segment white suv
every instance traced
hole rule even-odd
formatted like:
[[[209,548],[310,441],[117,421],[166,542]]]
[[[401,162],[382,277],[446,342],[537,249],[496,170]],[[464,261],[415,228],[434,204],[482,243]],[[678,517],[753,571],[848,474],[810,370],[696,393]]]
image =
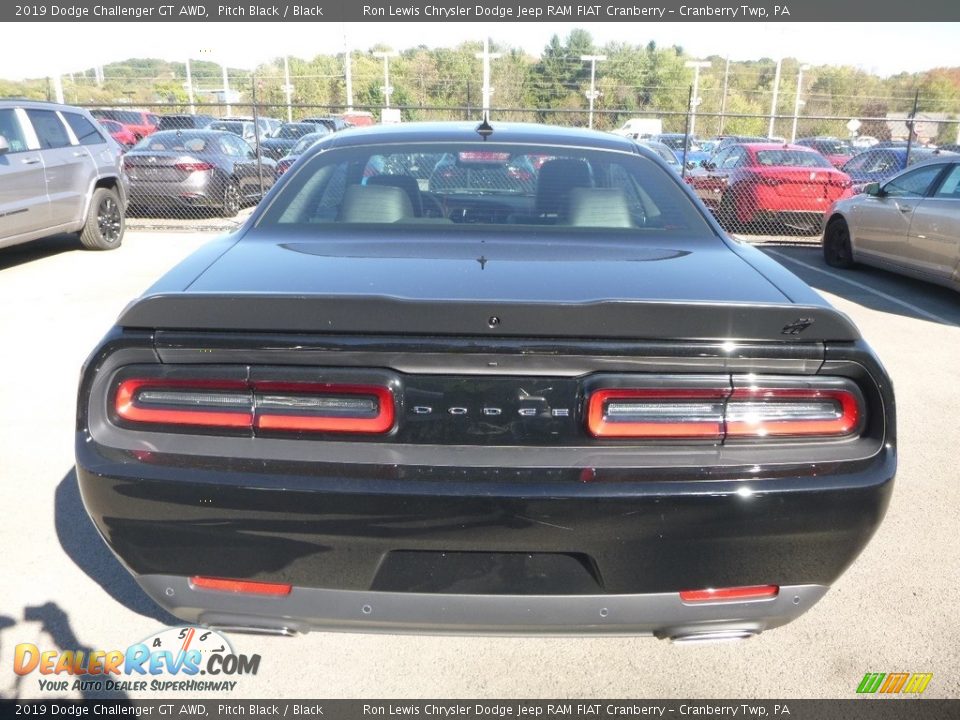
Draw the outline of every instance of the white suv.
[[[26,242],[60,233],[79,233],[83,245],[90,249],[104,250],[119,247],[124,233],[128,183],[123,168],[121,148],[85,109],[29,100],[0,100],[0,248]]]

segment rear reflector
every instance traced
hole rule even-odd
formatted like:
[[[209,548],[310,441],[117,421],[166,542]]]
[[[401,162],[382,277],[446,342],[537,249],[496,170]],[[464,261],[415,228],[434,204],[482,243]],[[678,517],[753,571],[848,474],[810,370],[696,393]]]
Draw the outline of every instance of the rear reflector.
[[[789,437],[842,437],[852,434],[861,424],[861,402],[853,390],[840,387],[819,388],[761,387],[748,386],[729,389],[600,389],[590,395],[587,404],[587,428],[593,436],[601,438],[663,439],[672,438],[723,440],[741,438]]]
[[[679,595],[682,602],[691,603],[726,602],[770,599],[776,597],[779,591],[779,585],[762,585],[760,586],[750,586],[681,591]]]
[[[199,589],[225,592],[272,596],[282,596],[289,595],[292,590],[292,585],[288,584],[273,583],[195,576],[190,578],[190,584],[195,589]]]
[[[384,434],[392,428],[395,420],[394,399],[391,388],[378,386],[314,383],[286,383],[155,378],[134,378],[121,381],[115,396],[114,409],[118,418],[131,423],[218,428],[239,428],[285,431]]]

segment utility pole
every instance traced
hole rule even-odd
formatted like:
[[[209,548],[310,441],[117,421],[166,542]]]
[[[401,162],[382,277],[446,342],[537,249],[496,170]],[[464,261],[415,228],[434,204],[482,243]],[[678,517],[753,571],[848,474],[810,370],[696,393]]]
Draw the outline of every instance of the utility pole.
[[[782,65],[782,57],[780,57],[777,62],[776,67],[772,100],[768,129],[768,137],[773,137],[776,115],[776,111],[781,73]]]
[[[53,76],[54,93],[56,102],[63,105],[65,101],[61,75],[57,71]]]
[[[607,57],[603,55],[580,55],[581,62],[591,62],[591,70],[590,89],[587,95],[589,102],[589,115],[588,126],[591,130],[593,128],[594,106],[595,99],[599,97],[599,93],[595,90],[595,71],[597,62],[605,61]]]
[[[384,108],[390,108],[390,99],[393,89],[390,85],[389,80],[389,58],[399,56],[399,52],[392,50],[390,51],[376,51],[372,53],[374,57],[383,59],[384,65],[384,83],[383,90],[385,102]]]
[[[196,111],[195,106],[194,90],[192,81],[191,66],[189,57],[187,57],[185,66],[186,78],[186,89],[188,93],[190,113],[194,115]]]
[[[501,53],[490,53],[489,48],[489,38],[484,36],[484,49],[482,53],[476,53],[475,57],[483,60],[483,118],[488,120],[490,108],[490,100],[493,90],[490,86],[490,59],[497,59],[501,57]]]
[[[344,48],[345,70],[345,86],[347,111],[352,113],[353,107],[352,76],[352,62],[351,51],[348,42],[345,26],[344,27]]]
[[[726,63],[724,75],[723,89],[722,93],[721,102],[718,135],[722,135],[725,121],[726,100],[727,96],[730,65],[729,54],[726,59]]]
[[[284,55],[284,76],[285,80],[284,89],[286,101],[288,122],[292,122],[292,97],[293,87],[290,80],[288,56]]]
[[[710,68],[713,64],[708,61],[686,61],[684,67],[694,68],[694,80],[692,92],[691,107],[691,113],[688,137],[692,137],[695,133],[696,110],[697,106],[701,103],[701,99],[698,94],[699,77],[701,68]]]
[[[229,84],[227,67],[225,62],[221,65],[222,69],[223,97],[223,100],[225,108],[225,113],[228,117],[231,113],[231,106],[229,98]]]
[[[797,88],[794,109],[793,122],[791,136],[791,143],[795,142],[797,133],[798,119],[800,107],[803,102],[801,98],[803,73],[811,67],[808,65],[801,65],[798,70]]]

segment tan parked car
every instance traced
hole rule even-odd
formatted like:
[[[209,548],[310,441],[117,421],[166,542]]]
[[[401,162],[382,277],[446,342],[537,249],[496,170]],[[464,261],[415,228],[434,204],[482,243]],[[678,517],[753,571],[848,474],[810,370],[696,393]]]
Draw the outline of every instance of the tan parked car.
[[[845,268],[859,262],[926,280],[960,290],[960,156],[952,155],[913,166],[883,183],[869,183],[864,193],[837,202],[825,216],[823,239],[824,259],[833,267]]]

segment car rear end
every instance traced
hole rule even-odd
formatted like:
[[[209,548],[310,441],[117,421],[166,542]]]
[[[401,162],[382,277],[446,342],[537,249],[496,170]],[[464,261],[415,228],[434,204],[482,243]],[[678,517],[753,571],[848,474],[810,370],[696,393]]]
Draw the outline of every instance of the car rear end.
[[[182,619],[211,626],[282,634],[319,629],[443,633],[648,634],[681,641],[744,638],[791,621],[815,604],[864,548],[885,514],[896,466],[895,402],[888,376],[854,327],[803,283],[757,251],[729,240],[665,165],[645,155],[636,177],[658,177],[672,189],[662,197],[695,213],[669,209],[661,229],[611,228],[604,212],[585,230],[543,224],[483,226],[481,203],[517,203],[522,197],[477,191],[470,215],[374,224],[375,204],[366,221],[313,221],[296,188],[311,192],[342,154],[363,194],[367,154],[325,149],[302,158],[237,235],[206,246],[129,307],[83,368],[75,440],[82,500],[101,534],[152,599]],[[490,144],[434,153],[487,164],[511,146]],[[632,141],[591,139],[615,144],[614,159],[632,169]],[[540,143],[534,151],[556,158],[582,151]],[[608,153],[590,155],[595,181]],[[391,197],[392,188],[373,185],[369,197]],[[370,129],[361,143],[395,131]],[[430,148],[386,142],[415,154]],[[445,201],[460,202],[458,186]]]
[[[124,160],[126,172],[130,179],[130,202],[141,207],[219,207],[222,201],[227,174],[222,166],[223,159],[214,150],[215,141],[210,136],[176,131],[163,131],[163,135],[154,135],[126,154]]]

